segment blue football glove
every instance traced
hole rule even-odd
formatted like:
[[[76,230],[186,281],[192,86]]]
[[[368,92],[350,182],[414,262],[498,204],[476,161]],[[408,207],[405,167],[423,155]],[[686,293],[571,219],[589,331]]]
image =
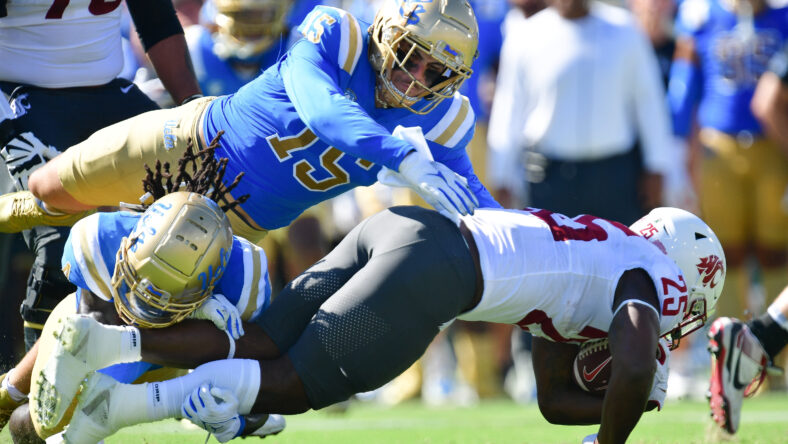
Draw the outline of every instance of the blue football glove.
[[[413,151],[400,163],[399,174],[404,178],[408,185],[412,189],[429,204],[446,217],[455,220],[460,215],[472,214],[479,204],[478,200],[469,187],[466,179],[439,162],[431,161],[419,152]]]
[[[185,418],[214,435],[219,442],[224,443],[240,435],[245,426],[245,420],[238,412],[239,402],[231,391],[206,384],[202,384],[187,397],[182,405],[182,413]]]

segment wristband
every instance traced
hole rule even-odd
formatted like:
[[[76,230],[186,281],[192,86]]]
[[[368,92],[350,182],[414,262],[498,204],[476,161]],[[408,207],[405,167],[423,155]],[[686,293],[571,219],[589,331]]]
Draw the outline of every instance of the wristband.
[[[181,101],[180,105],[184,105],[194,100],[204,97],[203,94],[201,94],[197,93],[199,94],[194,94],[186,98],[182,101]]]

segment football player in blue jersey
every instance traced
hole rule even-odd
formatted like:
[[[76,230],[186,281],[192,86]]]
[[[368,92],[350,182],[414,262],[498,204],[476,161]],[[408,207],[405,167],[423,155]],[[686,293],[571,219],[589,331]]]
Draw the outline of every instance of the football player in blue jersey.
[[[222,138],[215,155],[228,158],[227,174],[246,173],[245,180],[225,198],[228,202],[241,195],[250,194],[250,199],[228,212],[234,233],[258,243],[268,230],[286,226],[307,208],[359,185],[374,184],[382,167],[399,173],[402,185],[409,186],[440,212],[449,216],[469,214],[477,207],[499,207],[476,177],[464,148],[473,134],[475,117],[467,99],[456,91],[469,75],[477,51],[478,29],[473,11],[467,0],[390,0],[381,7],[371,27],[342,10],[318,5],[297,28],[303,36],[276,64],[232,95],[199,99],[174,109],[148,113],[101,130],[56,158],[30,178],[30,191],[0,197],[0,232],[14,232],[36,224],[70,225],[96,207],[137,199],[143,164],[158,158],[171,163],[180,156],[191,137],[202,145],[222,130],[233,129]],[[399,126],[422,128],[429,150],[417,150],[413,144],[391,134]]]
[[[286,50],[287,31],[286,20],[293,1],[261,0],[208,0],[203,7],[203,19],[210,23],[191,26],[185,30],[187,42],[198,81],[203,92],[207,95],[216,96],[234,93],[242,86],[255,78],[265,68],[275,63]]]
[[[689,138],[695,121],[700,129],[699,139],[704,151],[700,161],[699,197],[701,210],[710,226],[715,230],[725,248],[729,266],[728,283],[718,311],[721,316],[742,317],[748,306],[749,279],[745,259],[754,254],[761,269],[761,275],[768,302],[773,300],[788,282],[785,271],[788,236],[788,215],[779,206],[788,183],[788,159],[775,143],[764,136],[763,128],[751,111],[750,104],[758,80],[766,70],[771,57],[778,52],[788,38],[788,8],[774,8],[762,0],[686,0],[680,5],[677,21],[676,57],[671,69],[669,95],[675,133],[682,138]]]
[[[48,364],[46,358],[75,334],[72,324],[86,322],[86,317],[66,318],[78,312],[109,326],[104,339],[114,338],[122,347],[90,343],[79,358],[91,362],[103,356],[115,356],[114,362],[129,362],[108,367],[101,371],[118,381],[161,380],[184,374],[173,369],[183,368],[183,360],[176,354],[168,353],[166,359],[158,361],[174,368],[165,368],[142,361],[145,357],[138,345],[149,329],[166,327],[182,321],[184,328],[198,330],[206,329],[205,319],[227,333],[232,351],[236,340],[243,341],[244,329],[241,322],[256,319],[269,305],[272,299],[266,257],[262,249],[241,238],[233,236],[225,212],[214,201],[200,193],[210,193],[214,198],[226,191],[215,178],[221,178],[221,164],[208,154],[202,157],[203,170],[190,175],[181,174],[174,178],[180,189],[197,191],[173,191],[172,177],[158,169],[156,173],[150,172],[147,188],[155,198],[161,196],[143,212],[125,211],[93,214],[74,225],[65,246],[62,261],[64,274],[78,289],[56,307],[45,326],[43,338],[13,371],[30,372],[29,387],[17,387],[3,382],[0,398],[7,397],[8,392],[30,393],[30,411],[40,413],[32,416],[24,406],[12,418],[10,427],[16,439],[32,433],[43,439],[62,430],[69,418],[46,416],[52,410],[35,408],[44,396],[52,394],[70,399],[78,390],[77,386],[55,376],[60,368]],[[251,418],[258,435],[278,432],[285,426],[282,417]],[[160,183],[162,177],[171,179],[168,185]],[[187,171],[183,162],[180,173]],[[193,343],[194,348],[205,344]],[[60,366],[74,364],[60,362]]]

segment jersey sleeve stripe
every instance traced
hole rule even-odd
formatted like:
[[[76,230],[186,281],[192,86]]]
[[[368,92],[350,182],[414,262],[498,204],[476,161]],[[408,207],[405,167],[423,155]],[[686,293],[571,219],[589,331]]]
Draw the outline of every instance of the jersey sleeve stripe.
[[[472,124],[475,116],[467,98],[457,93],[452,100],[452,104],[446,114],[441,119],[425,136],[428,139],[445,146],[451,148],[457,145],[464,136]]]
[[[260,294],[260,289],[259,284],[261,277],[261,271],[263,264],[261,260],[262,249],[254,246],[250,250],[250,259],[249,263],[252,268],[245,270],[245,280],[250,279],[248,284],[249,292],[246,305],[242,311],[241,317],[245,320],[251,319],[251,317],[256,310],[258,298]],[[246,281],[244,287],[247,288],[247,284]]]
[[[344,14],[344,19],[341,28],[341,34],[339,54],[339,64],[343,70],[352,75],[361,54],[361,44],[362,38],[359,25],[355,17],[349,14]]]
[[[109,300],[113,297],[109,285],[111,278],[99,247],[98,230],[99,217],[95,217],[84,220],[79,230],[72,230],[72,238],[74,255],[85,281],[88,286],[90,291],[102,298]]]

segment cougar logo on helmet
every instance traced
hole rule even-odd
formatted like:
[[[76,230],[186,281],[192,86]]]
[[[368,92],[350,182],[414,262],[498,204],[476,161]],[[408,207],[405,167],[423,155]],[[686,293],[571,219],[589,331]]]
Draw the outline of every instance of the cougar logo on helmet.
[[[697,265],[697,269],[703,278],[702,282],[704,286],[708,286],[713,289],[717,285],[718,281],[715,277],[722,276],[724,273],[723,264],[719,257],[715,255],[710,255],[710,256],[701,258],[699,263]]]

